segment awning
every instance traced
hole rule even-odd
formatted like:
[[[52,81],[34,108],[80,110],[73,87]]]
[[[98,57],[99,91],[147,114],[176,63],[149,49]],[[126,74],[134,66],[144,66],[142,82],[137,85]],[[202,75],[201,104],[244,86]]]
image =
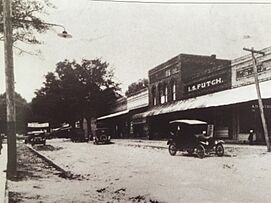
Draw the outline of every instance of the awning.
[[[122,111],[111,114],[97,118],[97,120],[101,120],[114,117],[126,114],[130,111],[129,110],[126,110]]]
[[[134,115],[133,118],[136,118],[152,116],[169,113],[174,112],[182,111],[191,109],[195,109],[213,107],[222,106],[240,103],[257,100],[257,97],[255,83],[250,85],[244,86],[226,90],[210,94],[184,100],[179,101],[172,104],[165,105],[156,107],[146,112]],[[271,98],[271,80],[260,83],[261,96],[263,99]]]

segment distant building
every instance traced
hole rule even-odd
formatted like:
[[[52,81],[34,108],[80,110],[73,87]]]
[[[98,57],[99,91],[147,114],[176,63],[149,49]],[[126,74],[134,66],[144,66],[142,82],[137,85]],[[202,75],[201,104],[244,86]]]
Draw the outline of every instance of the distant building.
[[[146,129],[146,119],[139,118],[133,117],[133,115],[144,112],[147,110],[149,104],[148,93],[148,88],[142,89],[132,96],[127,97],[123,97],[120,99],[118,99],[112,107],[112,112],[111,112],[104,116],[97,118],[97,124],[104,127],[108,127],[110,130],[112,138],[119,138],[138,137],[142,137],[147,136],[148,133]]]
[[[128,122],[127,124],[129,110],[127,108],[127,98],[125,97],[121,97],[115,101],[112,105],[110,110],[107,115],[99,117],[96,122],[97,123],[97,127],[108,127],[112,138],[121,138],[126,137],[128,133],[127,130]]]
[[[232,87],[235,91],[239,89],[241,90],[237,93],[239,97],[242,97],[242,103],[236,104],[233,108],[234,115],[233,120],[233,140],[247,140],[248,135],[250,130],[253,129],[256,135],[254,138],[254,141],[259,142],[263,142],[264,138],[261,120],[259,110],[256,92],[255,81],[253,71],[253,64],[251,55],[246,55],[232,60]],[[264,56],[255,54],[258,64],[258,77],[260,82],[260,86],[261,94],[263,100],[264,106],[264,111],[269,133],[269,137],[271,133],[271,47],[260,50],[266,54]]]

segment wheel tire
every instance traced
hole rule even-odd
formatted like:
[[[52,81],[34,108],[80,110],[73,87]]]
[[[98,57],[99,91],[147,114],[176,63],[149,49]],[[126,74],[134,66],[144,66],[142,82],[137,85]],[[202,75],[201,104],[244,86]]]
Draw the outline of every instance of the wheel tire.
[[[200,144],[200,145],[197,146],[196,151],[198,157],[202,159],[203,158],[205,157],[205,150],[204,146]]]
[[[222,144],[220,143],[216,145],[215,151],[218,157],[219,156],[220,157],[224,155],[224,148]]]
[[[192,155],[194,153],[194,149],[188,149],[187,151],[189,155]]]
[[[169,153],[171,156],[175,156],[177,152],[176,144],[175,143],[171,143],[170,145],[169,143],[169,149],[168,147]]]

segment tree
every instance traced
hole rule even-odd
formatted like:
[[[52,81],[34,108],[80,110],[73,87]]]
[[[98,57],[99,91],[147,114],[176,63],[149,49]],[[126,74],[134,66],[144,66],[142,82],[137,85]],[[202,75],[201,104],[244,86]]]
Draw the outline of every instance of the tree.
[[[144,79],[146,78],[142,79],[141,79],[136,82],[133,83],[128,86],[128,90],[125,93],[126,96],[132,96],[139,92],[141,90],[147,88],[149,83],[148,79]]]
[[[26,128],[26,124],[28,121],[30,113],[30,107],[26,100],[23,98],[22,98],[20,94],[16,93],[15,94],[16,113],[16,129],[17,133],[25,133]],[[0,95],[0,132],[3,133],[6,131],[6,97],[5,93]]]
[[[95,117],[102,114],[108,107],[107,106],[109,100],[115,99],[115,94],[119,89],[118,84],[113,81],[113,72],[109,70],[109,64],[98,59],[90,60],[83,59],[79,65],[76,61],[63,60],[65,61],[57,63],[55,72],[49,72],[45,77],[44,86],[37,91],[35,97],[32,101],[32,108],[34,113],[41,115],[47,121],[55,123],[60,123],[67,122],[73,125],[75,121],[82,120],[80,119]],[[107,93],[111,91],[111,94]]]
[[[42,42],[36,38],[36,33],[43,33],[50,29],[50,25],[46,24],[41,17],[47,14],[47,9],[55,7],[47,0],[12,0],[13,30],[13,36],[14,42],[21,42],[31,44],[39,44]],[[0,22],[4,21],[3,20],[3,5],[1,0],[0,3]],[[3,23],[0,23],[0,40],[3,40]],[[15,46],[19,51],[23,52],[25,51]]]

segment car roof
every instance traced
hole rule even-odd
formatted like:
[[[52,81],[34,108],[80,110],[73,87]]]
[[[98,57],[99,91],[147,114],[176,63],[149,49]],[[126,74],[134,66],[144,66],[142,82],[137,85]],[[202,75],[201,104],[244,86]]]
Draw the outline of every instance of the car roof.
[[[181,120],[174,120],[169,122],[170,124],[177,123],[182,123],[192,125],[196,125],[207,124],[207,122],[198,120],[183,119],[179,119]]]

